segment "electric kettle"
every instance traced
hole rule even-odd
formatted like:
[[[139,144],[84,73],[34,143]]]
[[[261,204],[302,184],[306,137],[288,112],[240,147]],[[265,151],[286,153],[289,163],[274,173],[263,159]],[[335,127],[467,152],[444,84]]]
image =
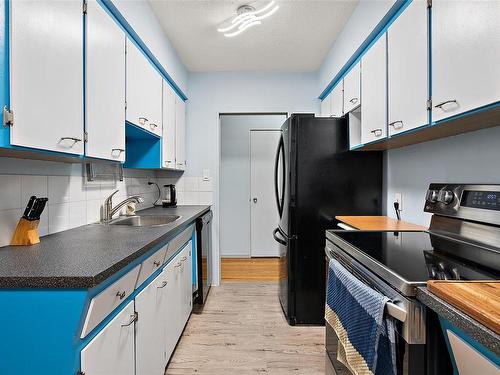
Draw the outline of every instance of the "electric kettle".
[[[163,191],[162,206],[165,207],[174,207],[177,205],[175,184],[168,184],[163,186]]]

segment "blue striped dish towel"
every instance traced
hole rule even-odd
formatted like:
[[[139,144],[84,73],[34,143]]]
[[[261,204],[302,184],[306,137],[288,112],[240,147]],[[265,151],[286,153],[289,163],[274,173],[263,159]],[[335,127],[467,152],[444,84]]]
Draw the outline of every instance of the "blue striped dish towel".
[[[339,338],[337,358],[342,363],[355,375],[396,375],[395,340],[395,329],[392,317],[384,316],[385,306],[389,299],[371,288],[355,277],[336,260],[332,259],[329,264],[327,294],[325,310],[325,318],[327,322],[333,329]]]

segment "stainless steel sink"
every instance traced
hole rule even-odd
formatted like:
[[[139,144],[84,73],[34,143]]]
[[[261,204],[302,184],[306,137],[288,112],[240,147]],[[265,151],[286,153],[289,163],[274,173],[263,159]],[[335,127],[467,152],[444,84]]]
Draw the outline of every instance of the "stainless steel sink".
[[[149,226],[161,226],[169,224],[181,218],[181,216],[177,215],[139,215],[133,216],[120,218],[116,219],[109,223],[111,225],[119,225],[140,227]]]

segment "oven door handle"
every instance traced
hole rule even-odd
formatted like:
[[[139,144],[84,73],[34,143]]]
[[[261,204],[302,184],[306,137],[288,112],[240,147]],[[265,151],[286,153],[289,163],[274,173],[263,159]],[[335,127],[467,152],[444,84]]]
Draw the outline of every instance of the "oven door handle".
[[[406,321],[407,315],[407,311],[393,302],[387,302],[385,307],[388,314],[392,317],[404,323]],[[325,248],[325,253],[327,257],[329,260],[334,259],[335,259],[332,254],[332,249],[330,249],[327,245]],[[370,287],[369,285],[366,286]]]
[[[407,315],[407,311],[393,302],[387,302],[385,307],[388,314],[392,317],[404,323],[406,321]]]

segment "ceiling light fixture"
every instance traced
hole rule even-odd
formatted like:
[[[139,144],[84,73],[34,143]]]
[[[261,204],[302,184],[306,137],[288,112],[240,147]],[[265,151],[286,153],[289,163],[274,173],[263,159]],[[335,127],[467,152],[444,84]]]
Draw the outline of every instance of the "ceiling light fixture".
[[[225,35],[225,37],[233,37],[254,26],[260,25],[262,20],[269,17],[279,9],[279,4],[278,6],[274,0],[266,4],[266,5],[259,9],[251,5],[243,5],[237,8],[237,15],[223,22],[221,26],[217,30]]]

